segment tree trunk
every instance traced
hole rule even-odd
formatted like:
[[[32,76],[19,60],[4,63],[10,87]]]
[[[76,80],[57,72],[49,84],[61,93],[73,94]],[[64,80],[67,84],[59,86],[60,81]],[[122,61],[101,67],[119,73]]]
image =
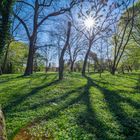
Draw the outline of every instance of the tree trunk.
[[[88,62],[88,74],[90,71],[90,62]]]
[[[85,76],[86,68],[88,58],[91,48],[92,44],[92,40],[89,40],[89,47],[85,56],[84,62],[82,70],[82,76]]]
[[[2,75],[2,64],[1,66],[2,60],[1,62],[2,56],[0,52],[0,75]]]
[[[64,58],[63,60],[65,52],[68,46],[70,37],[71,27],[71,22],[68,22],[68,26],[67,35],[67,39],[65,44],[62,50],[59,61],[59,80],[62,80],[63,78],[64,64]]]
[[[0,108],[0,140],[7,140],[6,132],[6,128],[4,118],[4,116]]]
[[[46,64],[45,71],[47,74],[48,70],[48,60],[46,58]]]
[[[71,72],[75,71],[74,70],[74,62],[72,60],[70,68]]]
[[[111,72],[112,75],[115,75],[116,71],[115,67],[112,67]]]
[[[63,78],[64,65],[64,61],[65,60],[61,59],[59,61],[59,80],[62,80]]]
[[[5,46],[6,42],[7,39],[9,35],[10,25],[9,19],[10,15],[11,8],[12,6],[13,0],[10,0],[6,2],[7,3],[2,6],[2,1],[0,4],[1,9],[0,13],[1,11],[0,18],[1,21],[0,26],[0,35],[1,33],[0,38],[0,56],[3,52],[3,50]]]
[[[2,70],[0,65],[0,75],[2,75]]]
[[[131,66],[129,66],[129,70],[132,72],[133,71]]]
[[[7,72],[6,71],[6,67],[8,54],[10,45],[10,43],[8,43],[6,50],[6,51],[3,64],[2,69],[3,67],[3,73]]]
[[[122,66],[121,70],[122,68],[122,74],[125,74],[125,70],[123,66]]]
[[[29,47],[29,52],[28,56],[26,69],[24,75],[27,76],[32,74],[33,72],[33,65],[34,51],[34,46],[32,42],[32,40]]]

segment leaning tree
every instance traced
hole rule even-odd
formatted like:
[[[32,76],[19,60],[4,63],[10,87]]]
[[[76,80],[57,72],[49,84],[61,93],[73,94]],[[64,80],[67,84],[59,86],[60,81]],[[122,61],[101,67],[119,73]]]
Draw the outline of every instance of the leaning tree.
[[[24,0],[18,0],[17,3],[17,7],[22,4],[22,8],[20,8],[20,11],[16,12],[14,12],[14,15],[20,23],[21,23],[25,30],[29,44],[29,51],[27,63],[26,69],[24,75],[28,75],[32,74],[33,70],[33,60],[35,52],[35,47],[38,35],[38,33],[41,27],[43,27],[44,23],[53,17],[64,14],[64,13],[69,11],[80,1],[78,0],[72,0],[69,2],[65,2],[54,0],[34,0],[30,1]]]

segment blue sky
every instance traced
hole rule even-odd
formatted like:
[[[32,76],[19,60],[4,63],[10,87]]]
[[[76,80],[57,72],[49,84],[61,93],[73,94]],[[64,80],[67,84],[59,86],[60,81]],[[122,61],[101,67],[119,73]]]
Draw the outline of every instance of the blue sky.
[[[61,24],[61,21],[63,21],[63,24],[62,24],[66,29],[67,21],[66,24],[64,19],[66,19],[65,13],[64,15],[62,15],[48,19],[47,21],[46,19],[45,25],[44,23],[41,27],[41,31],[42,30],[44,31],[38,34],[39,40],[38,45],[48,44],[50,42],[49,33],[52,30],[57,30],[57,24]],[[22,18],[26,18],[27,22],[26,20],[27,25],[31,32],[32,30],[32,24],[33,18],[32,9],[28,7],[22,9],[20,13],[20,17]],[[57,1],[57,4],[52,6],[52,7],[48,8],[45,10],[44,11],[45,16],[46,14],[51,12],[55,10],[55,9],[59,9],[59,8],[64,6],[68,4],[68,0],[60,0],[62,1]],[[22,41],[27,43],[28,42],[26,34],[24,29],[23,26],[20,26],[20,29],[16,32],[18,32],[18,36],[16,38]],[[76,6],[72,11],[73,11],[72,13],[74,14],[74,18],[76,18],[76,14],[77,10]],[[94,51],[98,53],[98,49],[94,49],[97,47],[94,47],[93,50]],[[29,1],[25,0],[28,2],[32,3],[35,0],[27,0]],[[111,3],[115,1],[117,1],[119,0],[110,0],[109,3]],[[52,60],[55,61],[57,64],[56,60]],[[105,13],[102,14],[105,15],[106,11]],[[78,18],[77,21],[79,20]],[[63,42],[62,45],[63,47]],[[18,23],[17,21],[16,23]],[[117,13],[117,10],[116,11]],[[119,1],[120,2],[120,0]]]

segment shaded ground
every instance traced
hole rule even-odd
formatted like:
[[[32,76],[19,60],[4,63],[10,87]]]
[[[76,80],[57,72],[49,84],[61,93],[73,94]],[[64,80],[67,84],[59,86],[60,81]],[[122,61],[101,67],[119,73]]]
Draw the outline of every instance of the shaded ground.
[[[61,81],[57,81],[57,75],[54,73],[45,74],[39,73],[26,78],[19,75],[4,75],[0,77],[0,100],[6,117],[6,121],[8,134],[8,139],[13,139],[16,134],[15,140],[21,139],[21,135],[26,140],[31,139],[38,140],[40,137],[43,140],[47,139],[66,140],[68,139],[81,140],[139,140],[140,138],[140,74],[136,73],[121,75],[112,76],[109,74],[104,74],[100,79],[98,74],[93,74],[86,77],[81,77],[80,74],[72,74],[66,75],[65,80]]]

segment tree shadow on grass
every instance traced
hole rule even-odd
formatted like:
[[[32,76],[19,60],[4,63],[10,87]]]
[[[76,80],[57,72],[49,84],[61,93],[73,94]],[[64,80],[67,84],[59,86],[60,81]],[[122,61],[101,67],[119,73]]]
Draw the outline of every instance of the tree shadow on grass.
[[[71,94],[81,90],[83,89],[83,85],[82,87],[79,87],[73,90],[71,90],[61,95],[59,95],[55,97],[45,100],[42,101],[38,103],[35,103],[29,107],[27,109],[23,108],[19,110],[18,111],[18,112],[23,111],[32,110],[36,110],[44,106],[48,106],[53,104],[57,104],[56,105],[62,101],[63,101],[69,97],[70,94],[71,96]]]
[[[3,75],[5,76],[0,76],[0,84],[3,84],[16,79],[18,78],[22,78],[19,76],[12,76],[11,78],[11,75],[6,76],[8,75]]]
[[[136,88],[134,87],[125,85],[121,83],[120,84],[112,83],[103,78],[99,80],[95,80],[94,78],[94,82],[99,83],[105,85],[106,85],[109,86],[107,85],[114,86],[122,86],[126,88]],[[133,93],[133,92],[132,91],[132,93]]]
[[[122,130],[119,131],[121,131],[120,135],[124,135],[129,137],[133,133],[131,129],[133,128],[134,127],[133,131],[136,132],[138,131],[135,126],[131,126],[134,125],[129,123],[135,123],[130,121],[134,121],[133,119],[129,118],[128,117],[119,105],[118,103],[122,101],[124,101],[136,107],[137,109],[139,106],[139,104],[137,104],[131,100],[127,98],[126,99],[117,94],[117,92],[111,91],[100,86],[91,79],[92,78],[86,77],[87,78],[87,82],[86,86],[80,87],[73,90],[69,91],[64,94],[46,101],[46,102],[47,103],[43,102],[39,104],[36,104],[29,109],[36,109],[47,105],[52,102],[59,103],[60,101],[60,104],[58,105],[50,111],[46,112],[44,116],[37,117],[32,123],[34,126],[36,123],[40,123],[42,121],[47,120],[52,120],[58,117],[61,113],[61,111],[63,111],[71,106],[80,102],[82,102],[86,105],[87,109],[85,112],[81,112],[76,119],[77,124],[87,132],[87,133],[92,134],[91,139],[96,138],[96,139],[105,140],[109,140],[110,138],[110,136],[108,136],[108,127],[97,117],[96,112],[93,108],[91,104],[90,97],[90,91],[89,91],[92,86],[99,89],[104,95],[108,105],[110,112],[114,112],[112,113],[116,116],[117,120],[120,124]],[[78,95],[77,96],[69,100],[69,96],[74,93]],[[125,120],[122,120],[122,116],[123,118]],[[131,134],[130,135],[130,130],[131,130]]]
[[[139,76],[139,73],[132,73],[134,72],[130,73],[120,74],[116,74],[115,76],[127,79],[135,80],[139,80],[136,78],[134,78]],[[134,76],[136,77],[133,77]]]
[[[89,94],[89,89],[92,85],[91,84],[89,80],[88,82],[85,86],[77,88],[68,92],[67,92],[63,95],[57,98],[53,98],[53,99],[49,101],[55,101],[57,104],[60,100],[61,104],[57,106],[57,107],[52,110],[48,112],[47,112],[45,116],[36,118],[32,123],[33,124],[39,123],[42,121],[47,120],[52,120],[58,117],[61,113],[61,111],[63,111],[67,109],[73,105],[75,104],[82,103],[85,105],[86,105],[87,111],[83,113],[84,112],[79,113],[77,118],[75,118],[77,123],[83,130],[84,127],[84,129],[88,134],[92,134],[91,139],[95,138],[105,140],[109,140],[109,138],[107,134],[107,130],[105,125],[102,122],[102,120],[99,120],[96,115],[94,110],[93,109],[91,105]],[[73,94],[77,94],[77,96],[70,100],[69,101],[69,96]],[[35,108],[38,107],[37,105]],[[63,100],[64,102],[64,103],[62,102]],[[41,107],[41,105],[38,106]]]
[[[50,111],[44,112],[44,114],[39,117],[35,118],[31,123],[34,125],[43,121],[55,119],[61,115],[61,112],[75,104],[81,102],[85,104],[87,108],[84,112],[80,112],[76,118],[75,119],[78,126],[85,130],[87,133],[92,134],[91,139],[95,138],[99,140],[111,140],[109,136],[108,135],[108,131],[109,131],[107,127],[103,122],[103,121],[98,118],[96,112],[91,104],[90,95],[90,91],[89,91],[92,86],[100,90],[103,95],[108,106],[109,110],[115,117],[117,121],[118,123],[119,121],[121,128],[120,132],[121,131],[120,135],[124,135],[125,136],[129,139],[133,140],[138,138],[139,122],[138,116],[131,116],[129,117],[124,111],[118,103],[123,102],[127,103],[137,109],[140,107],[138,103],[134,101],[129,98],[120,96],[118,93],[120,91],[112,91],[100,86],[98,82],[93,80],[89,77],[86,77],[87,81],[87,85],[76,88],[56,97],[54,97],[45,101],[43,101],[38,104],[36,103],[27,109],[34,110],[36,110],[41,107],[46,106],[53,102],[57,103],[58,105],[53,108]],[[17,99],[11,102],[4,108],[6,112],[10,112],[9,111],[13,112],[13,109],[11,111],[11,106],[13,108],[28,98],[32,96],[39,91],[47,87],[47,86],[51,86],[57,83],[59,81],[57,80],[52,80],[52,82],[43,85],[33,89],[31,92],[25,95],[18,97],[14,98]],[[69,98],[72,94],[76,94],[77,95],[73,97],[75,98]],[[17,111],[26,111],[21,109]],[[138,123],[135,122],[138,121]]]
[[[8,113],[11,112],[12,112],[12,111],[16,106],[20,104],[28,98],[34,95],[39,91],[46,87],[50,86],[58,82],[58,80],[53,80],[56,79],[56,77],[53,77],[55,78],[51,80],[53,81],[49,83],[45,83],[45,84],[35,88],[30,92],[26,94],[22,95],[16,94],[16,96],[13,96],[15,97],[8,102],[8,103],[3,109],[5,113],[8,112]]]
[[[61,113],[61,111],[63,111],[68,108],[72,105],[80,101],[83,96],[83,94],[80,94],[80,91],[84,88],[82,87],[83,86],[79,87],[73,90],[67,92],[63,95],[58,97],[53,98],[47,101],[46,102],[45,104],[43,103],[38,106],[34,106],[33,109],[37,109],[43,107],[44,105],[49,107],[49,105],[48,104],[53,101],[56,101],[54,102],[59,104],[57,106],[53,106],[52,110],[50,110],[46,112],[46,110],[42,115],[41,113],[39,117],[38,115],[36,119],[35,117],[30,123],[28,121],[28,124],[25,124],[27,128],[29,125],[29,127],[34,126],[37,122],[37,124],[42,122],[43,121],[54,119],[58,117]],[[74,99],[69,99],[69,96],[73,94],[76,94],[76,97],[72,98]],[[13,136],[18,132],[16,131],[17,132],[13,132]],[[26,110],[22,110],[20,111],[24,111]],[[78,96],[77,94],[78,93]]]
[[[87,133],[92,134],[91,137],[91,139],[104,140],[108,140],[110,139],[107,133],[108,130],[107,127],[98,117],[95,110],[93,109],[90,98],[90,91],[89,91],[90,89],[93,85],[89,79],[87,79],[87,83],[85,87],[84,88],[84,93],[83,91],[84,96],[83,96],[82,100],[86,106],[88,108],[84,111],[86,112],[81,112],[81,114],[79,114],[79,116],[76,121],[77,121],[77,123],[80,127],[84,128],[84,129]]]
[[[42,116],[35,119],[34,120],[32,123],[34,124],[34,122],[37,122],[38,123],[44,120],[48,120],[53,119],[57,117],[61,114],[61,111],[63,111],[73,105],[79,102],[81,102],[79,101],[83,98],[84,94],[80,93],[81,89],[82,91],[84,87],[79,87],[75,89],[67,92],[63,95],[52,99],[51,98],[49,102],[48,100],[48,103],[53,100],[54,101],[56,102],[54,103],[59,103],[54,109],[46,113],[46,115],[42,117]],[[73,99],[69,99],[69,96],[73,94],[77,94],[76,95]],[[38,106],[41,107],[41,106],[42,105]]]
[[[18,74],[19,75],[14,75],[14,76],[11,74],[7,75],[9,74],[0,76],[0,84],[2,84],[15,80],[19,80],[25,78],[23,79],[28,78],[38,78],[42,77],[42,82],[44,82],[49,76],[56,75],[55,73],[48,73],[50,74],[46,73],[48,74],[42,73],[36,73],[29,76],[26,76]]]
[[[137,84],[135,88],[135,91],[138,93],[140,93],[140,75],[139,73],[139,78],[137,82]]]
[[[140,116],[137,112],[134,116],[128,116],[130,115],[126,114],[122,107],[121,108],[120,103],[126,103],[133,107],[137,109],[140,109],[140,104],[134,101],[127,97],[123,97],[117,93],[119,92],[117,91],[111,91],[106,88],[102,87],[89,77],[86,77],[90,86],[93,86],[100,90],[101,92],[104,96],[106,102],[109,108],[110,112],[112,112],[115,116],[117,120],[121,125],[122,134],[128,139],[135,140],[140,139],[140,134],[139,136],[140,128]],[[105,126],[100,126],[103,127]],[[103,136],[105,136],[104,134]]]

